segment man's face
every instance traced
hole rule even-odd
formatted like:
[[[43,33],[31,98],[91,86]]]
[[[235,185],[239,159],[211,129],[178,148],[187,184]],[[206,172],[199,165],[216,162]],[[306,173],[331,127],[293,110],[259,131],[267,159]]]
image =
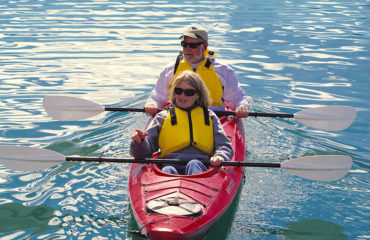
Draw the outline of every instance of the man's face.
[[[204,58],[204,52],[206,49],[208,45],[208,43],[203,41],[202,39],[194,38],[189,37],[185,36],[183,42],[188,45],[184,47],[183,46],[183,50],[185,61],[186,59],[189,63],[194,64],[200,63]],[[191,48],[188,43],[192,44],[203,43],[198,45],[194,48]]]

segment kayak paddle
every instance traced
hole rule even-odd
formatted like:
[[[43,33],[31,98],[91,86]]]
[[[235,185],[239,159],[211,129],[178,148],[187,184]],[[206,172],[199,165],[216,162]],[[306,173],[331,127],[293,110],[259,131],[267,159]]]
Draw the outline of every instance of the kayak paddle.
[[[250,112],[248,116],[263,117],[293,118],[301,123],[308,126],[319,129],[333,131],[339,131],[348,128],[354,120],[356,116],[356,110],[350,106],[328,106],[324,107],[321,107],[303,110],[294,114],[272,113],[262,113]],[[79,98],[66,96],[46,96],[43,100],[43,104],[46,111],[53,119],[64,121],[75,121],[89,118],[97,115],[105,111],[115,111],[138,112],[145,112],[145,109],[129,108],[121,108],[105,107],[97,103],[87,100]],[[235,115],[235,112],[219,111],[214,112],[219,116],[228,115]]]
[[[188,161],[176,159],[138,159],[114,158],[92,157],[70,157],[51,150],[32,147],[0,145],[0,160],[7,168],[17,171],[33,171],[45,169],[59,164],[65,161],[105,162],[124,163],[156,163],[179,164],[186,164]],[[222,162],[223,166],[259,167],[277,168],[281,168],[285,169],[291,173],[304,178],[312,180],[325,181],[334,181],[340,179],[347,174],[352,165],[352,161],[351,157],[343,155],[316,155],[314,156],[306,156],[283,161],[282,163],[266,163],[244,162]]]

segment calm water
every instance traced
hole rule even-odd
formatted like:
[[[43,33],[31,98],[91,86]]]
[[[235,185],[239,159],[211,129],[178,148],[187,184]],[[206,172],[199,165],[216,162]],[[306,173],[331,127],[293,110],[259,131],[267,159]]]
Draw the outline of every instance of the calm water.
[[[103,155],[109,157],[129,157],[128,148],[131,131],[144,127],[148,117],[137,113],[105,113],[85,121],[67,122],[52,121],[43,109],[42,98],[48,95],[66,95],[86,98],[107,106],[142,107],[162,68],[176,57],[179,46],[178,37],[188,23],[200,23],[209,29],[211,50],[236,70],[239,81],[250,97],[253,111],[293,113],[304,109],[326,105],[351,105],[358,110],[357,119],[351,127],[341,132],[329,132],[312,129],[293,120],[249,118],[244,121],[247,134],[247,161],[281,162],[286,159],[315,154],[346,154],[354,158],[354,164],[349,174],[341,180],[329,183],[306,180],[277,169],[247,169],[245,182],[234,205],[207,239],[370,239],[369,144],[370,16],[370,0],[352,1],[274,1],[260,0],[190,1],[38,0],[0,1],[0,144],[32,146],[51,149],[67,155]],[[0,165],[0,239],[131,239],[128,229],[135,227],[128,205],[128,165],[111,164],[65,163],[49,169],[29,173],[15,172]]]

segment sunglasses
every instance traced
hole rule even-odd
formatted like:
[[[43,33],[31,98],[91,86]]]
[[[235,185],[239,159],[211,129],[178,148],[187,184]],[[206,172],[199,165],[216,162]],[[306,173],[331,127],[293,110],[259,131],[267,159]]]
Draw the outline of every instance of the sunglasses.
[[[185,96],[194,96],[197,92],[197,90],[193,89],[185,89],[176,87],[174,90],[174,93],[178,95],[181,95],[184,91]]]
[[[198,46],[204,43],[205,42],[192,43],[188,43],[184,41],[181,41],[181,45],[184,49],[185,48],[188,46],[193,49],[197,48]]]

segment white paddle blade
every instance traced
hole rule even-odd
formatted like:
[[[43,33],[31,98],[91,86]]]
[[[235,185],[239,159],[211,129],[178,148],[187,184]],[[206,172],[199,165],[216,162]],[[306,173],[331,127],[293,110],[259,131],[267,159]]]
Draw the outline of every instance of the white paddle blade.
[[[325,181],[335,181],[340,179],[346,175],[350,169],[352,165],[352,158],[348,156],[342,155],[317,155],[313,156],[307,156],[285,161],[281,163],[281,168],[285,169],[291,173],[304,178],[312,180]]]
[[[62,96],[46,96],[43,100],[43,104],[46,111],[53,119],[63,121],[74,121],[86,119],[97,115],[103,112],[105,108],[101,105],[91,101],[74,97]]]
[[[294,114],[294,118],[301,123],[309,126],[314,128],[331,131],[338,131],[343,130],[347,128],[352,124],[356,117],[356,111],[353,107],[349,106],[329,106],[325,107],[321,107],[309,109],[298,112]]]
[[[0,145],[0,162],[5,166],[10,169],[17,171],[35,171],[45,169],[56,165],[65,161],[66,159],[64,155],[50,150],[31,147],[19,146],[12,146]]]

